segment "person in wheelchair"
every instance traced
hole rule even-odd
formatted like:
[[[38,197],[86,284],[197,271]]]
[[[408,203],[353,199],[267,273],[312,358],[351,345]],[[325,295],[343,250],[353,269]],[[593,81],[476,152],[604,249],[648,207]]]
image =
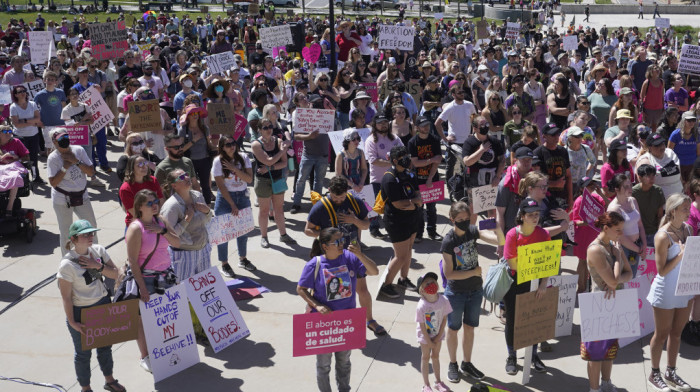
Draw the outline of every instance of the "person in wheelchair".
[[[0,128],[0,193],[10,192],[7,201],[6,210],[0,213],[0,217],[11,217],[15,200],[19,189],[23,187],[28,179],[28,169],[21,163],[28,160],[29,155],[29,151],[19,139],[14,137],[13,131],[11,127],[3,124]]]

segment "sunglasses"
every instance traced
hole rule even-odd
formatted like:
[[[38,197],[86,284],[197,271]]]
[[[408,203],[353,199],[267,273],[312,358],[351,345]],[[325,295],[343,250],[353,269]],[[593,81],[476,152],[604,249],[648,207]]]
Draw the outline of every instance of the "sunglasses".
[[[27,90],[18,90],[14,93],[17,94],[27,93]]]
[[[78,237],[86,238],[90,238],[94,237],[95,233],[94,232],[90,232],[90,233],[79,234]]]
[[[511,113],[514,115],[519,115],[523,113],[519,111],[515,111]]]
[[[136,166],[140,168],[146,167],[147,166],[147,162],[146,161],[142,161],[136,164]]]
[[[361,140],[361,138],[359,137],[354,137],[356,138],[352,138],[351,141],[358,142],[362,141]]]
[[[342,247],[345,245],[346,241],[344,237],[342,237],[334,241],[329,242],[328,244],[331,245],[335,245],[338,247]]]
[[[132,141],[131,146],[136,146],[143,145],[146,143],[142,140],[137,141],[133,142]]]
[[[158,206],[160,204],[160,200],[158,199],[154,199],[156,200],[152,200],[145,203],[146,206],[149,207]]]
[[[183,149],[185,144],[183,142],[182,144],[171,146],[165,146],[168,148],[178,150]]]
[[[225,142],[224,147],[230,148],[236,146],[237,146],[237,142],[233,141],[231,142],[226,143]]]
[[[1,132],[5,134],[13,134],[13,131],[11,130],[2,130]]]
[[[269,130],[273,129],[273,126],[269,125],[265,125],[260,128],[264,130]]]
[[[319,82],[326,82],[330,79],[325,78],[321,78],[320,80],[319,78]]]
[[[189,177],[187,173],[183,173],[175,178],[174,182],[186,181],[190,178]]]
[[[583,101],[578,103],[582,105],[588,105],[586,106],[590,105],[590,102],[586,101]]]

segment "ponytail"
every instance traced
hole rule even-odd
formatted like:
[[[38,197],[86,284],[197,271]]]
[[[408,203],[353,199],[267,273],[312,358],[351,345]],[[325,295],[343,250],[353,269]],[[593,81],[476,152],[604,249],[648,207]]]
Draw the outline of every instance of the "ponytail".
[[[610,211],[604,213],[596,218],[594,225],[596,228],[601,229],[605,226],[610,227],[618,225],[620,223],[624,222],[624,217],[619,213],[615,211]]]

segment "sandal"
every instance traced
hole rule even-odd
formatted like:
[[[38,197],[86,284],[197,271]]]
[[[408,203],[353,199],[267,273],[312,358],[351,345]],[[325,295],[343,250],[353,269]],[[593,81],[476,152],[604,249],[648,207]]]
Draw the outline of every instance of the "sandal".
[[[115,379],[114,381],[107,383],[104,385],[104,389],[113,392],[126,392],[126,390],[124,386],[120,384],[119,384],[118,380]],[[117,387],[119,387],[122,389],[117,389]]]
[[[366,325],[368,329],[372,331],[375,335],[377,337],[383,336],[387,335],[387,332],[383,326],[379,325],[377,321],[373,319],[368,321],[367,321]],[[371,325],[376,323],[376,327],[373,328]]]

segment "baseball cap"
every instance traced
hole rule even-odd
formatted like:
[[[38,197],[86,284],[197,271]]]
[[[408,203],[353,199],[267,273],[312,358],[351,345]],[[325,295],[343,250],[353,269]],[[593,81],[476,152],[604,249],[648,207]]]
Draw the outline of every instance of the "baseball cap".
[[[423,116],[420,116],[416,118],[416,125],[421,126],[426,125],[430,125],[431,122],[427,118]]]
[[[658,146],[666,143],[666,139],[661,135],[657,133],[652,133],[646,138],[646,142],[647,146]]]
[[[99,229],[93,228],[90,222],[86,220],[82,219],[72,223],[69,229],[69,236],[72,237],[77,235],[95,232],[101,230]]]
[[[567,135],[573,137],[579,137],[583,136],[585,132],[579,127],[577,126],[573,126],[569,128],[567,132]]]
[[[608,150],[626,150],[627,148],[627,144],[624,140],[618,139],[617,140],[613,140],[608,148]]]
[[[539,212],[540,211],[540,207],[537,201],[529,197],[527,197],[521,202],[519,206],[519,210],[525,213],[535,212]]]
[[[530,159],[534,158],[534,154],[532,150],[528,147],[524,146],[518,148],[515,152],[515,159],[530,158]]]
[[[562,130],[555,125],[557,124],[551,123],[547,123],[543,128],[543,134],[553,136],[559,134]]]
[[[429,272],[425,274],[418,278],[417,283],[418,290],[420,291],[421,288],[423,283],[428,279],[432,279],[436,281],[437,282],[438,281],[438,277],[436,273],[432,272]]]

